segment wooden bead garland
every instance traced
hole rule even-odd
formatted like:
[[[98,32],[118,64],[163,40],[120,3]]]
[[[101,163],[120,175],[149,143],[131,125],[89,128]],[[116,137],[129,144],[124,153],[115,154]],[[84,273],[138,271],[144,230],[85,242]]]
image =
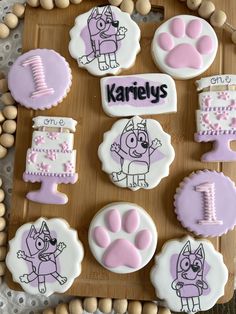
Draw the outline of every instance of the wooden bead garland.
[[[71,301],[70,300],[69,306],[69,310],[70,314],[83,314],[83,310],[82,303],[80,299],[75,299]]]
[[[4,19],[4,23],[11,29],[13,29],[17,27],[18,25],[19,20],[17,16],[16,15],[12,13],[8,13],[8,15],[7,13]]]
[[[213,2],[211,1],[206,1],[208,0],[204,1],[203,1],[198,10],[198,12],[199,16],[205,19],[208,19],[212,14],[215,10],[215,6]]]
[[[116,6],[120,6],[120,9],[124,12],[131,14],[133,13],[134,9],[134,1],[132,0],[108,0],[108,2],[112,5]],[[151,5],[150,0],[137,0],[136,3],[135,7],[138,13],[139,13],[142,15],[148,15],[151,10]]]
[[[105,314],[109,314],[112,310],[112,300],[108,298],[103,298],[105,299],[100,299],[98,303],[98,307],[101,312]]]
[[[201,4],[202,2],[202,0],[187,0],[187,7],[191,10],[197,10]]]
[[[127,310],[128,304],[128,303],[127,299],[116,299],[113,304],[113,308],[115,312],[115,314],[125,314]]]
[[[142,314],[157,314],[158,312],[158,308],[157,304],[156,304],[152,302],[145,302],[143,306],[143,310]]]
[[[83,304],[83,306],[85,310],[86,311],[90,313],[94,313],[97,309],[97,298],[89,297],[91,298],[85,298]]]
[[[137,12],[144,16],[149,14],[151,10],[151,4],[149,0],[137,0],[135,8],[136,8]]]
[[[8,37],[10,33],[10,28],[9,30],[8,26],[3,23],[0,23],[0,39],[4,39]]]
[[[128,306],[128,313],[131,314],[142,314],[142,305],[140,301],[129,301]]]
[[[70,5],[70,1],[68,0],[55,0],[55,4],[58,8],[62,8],[62,9],[66,8]]]
[[[12,8],[12,13],[16,15],[17,17],[21,19],[22,18],[24,17],[25,9],[25,5],[24,5],[20,3],[15,3]]]
[[[159,308],[158,314],[171,314],[171,311],[169,309],[165,308]]]
[[[55,314],[69,314],[69,309],[68,304],[60,304],[58,305],[57,306],[55,312]]]
[[[220,10],[215,10],[211,16],[210,17],[210,22],[212,26],[217,27],[223,27],[223,26],[225,23],[227,19],[227,17],[224,11]]]

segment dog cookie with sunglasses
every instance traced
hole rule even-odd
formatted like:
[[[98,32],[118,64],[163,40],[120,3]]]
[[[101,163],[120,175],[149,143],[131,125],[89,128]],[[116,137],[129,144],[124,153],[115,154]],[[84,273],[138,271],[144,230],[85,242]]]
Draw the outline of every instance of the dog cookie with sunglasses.
[[[55,292],[62,293],[69,289],[75,278],[79,276],[81,271],[81,264],[83,257],[83,247],[78,238],[77,232],[69,227],[66,221],[62,219],[48,219],[40,218],[34,223],[28,223],[22,226],[18,229],[14,238],[9,242],[10,248],[6,259],[6,263],[13,276],[13,280],[21,285],[24,290],[31,294],[39,294],[48,296]]]

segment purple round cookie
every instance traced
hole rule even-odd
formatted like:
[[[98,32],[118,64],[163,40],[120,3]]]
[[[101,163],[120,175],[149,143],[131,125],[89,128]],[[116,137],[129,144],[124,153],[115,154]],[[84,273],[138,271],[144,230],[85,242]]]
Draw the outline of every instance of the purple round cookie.
[[[206,237],[211,237],[220,236],[226,233],[230,230],[233,229],[236,224],[236,212],[235,208],[236,200],[236,190],[234,182],[223,174],[215,171],[204,170],[202,171],[198,171],[185,178],[177,189],[175,196],[175,210],[178,219],[184,227],[198,235]]]
[[[53,50],[43,49],[34,49],[22,55],[15,61],[10,70],[8,78],[8,82],[9,88],[14,99],[22,105],[35,110],[38,109],[42,110],[51,108],[61,102],[66,96],[70,89],[72,79],[71,70],[67,61],[58,53]]]

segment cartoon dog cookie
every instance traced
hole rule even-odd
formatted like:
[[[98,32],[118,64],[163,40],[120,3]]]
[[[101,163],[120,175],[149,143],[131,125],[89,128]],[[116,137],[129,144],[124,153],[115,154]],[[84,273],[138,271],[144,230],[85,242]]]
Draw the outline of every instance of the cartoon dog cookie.
[[[170,136],[163,131],[160,125],[156,120],[150,119],[143,119],[137,116],[130,119],[124,119],[120,120],[114,124],[111,130],[104,134],[104,138],[103,142],[100,146],[98,152],[99,157],[102,162],[102,169],[110,175],[112,182],[121,187],[126,187],[135,190],[140,188],[149,189],[155,187],[163,177],[167,176],[169,172],[169,166],[174,158],[174,151],[170,142]]]

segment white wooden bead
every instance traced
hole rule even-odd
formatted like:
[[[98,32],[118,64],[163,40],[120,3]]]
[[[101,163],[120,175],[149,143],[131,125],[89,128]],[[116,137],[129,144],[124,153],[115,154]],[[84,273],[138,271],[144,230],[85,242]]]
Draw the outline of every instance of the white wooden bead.
[[[63,8],[61,9],[66,8],[70,5],[70,1],[68,0],[55,0],[55,5],[59,8]]]
[[[123,0],[123,1],[120,6],[120,9],[124,12],[131,14],[133,13],[134,9],[134,2],[131,0]]]
[[[6,219],[4,217],[0,217],[0,231],[3,231],[5,229],[6,225]]]
[[[55,314],[69,314],[69,309],[67,304],[60,304],[56,307]]]
[[[0,80],[0,93],[6,93],[9,89],[8,88],[8,84],[7,79],[4,78]]]
[[[1,145],[0,146],[0,159],[4,158],[7,154],[7,149]]]
[[[4,133],[6,134],[2,134],[0,137],[0,144],[6,148],[11,148],[14,144],[15,139],[13,135],[11,134]]]
[[[2,246],[6,244],[7,242],[7,234],[4,230],[3,232],[0,232],[0,246]]]
[[[112,310],[112,299],[108,298],[103,298],[105,299],[100,299],[98,303],[98,307],[101,312],[107,314],[111,312]]]
[[[2,111],[0,111],[0,123],[2,123],[5,119],[5,118]]]
[[[10,134],[11,134],[15,133],[16,129],[16,121],[14,120],[7,120],[3,123],[2,127],[4,132]]]
[[[197,10],[201,4],[202,2],[202,0],[187,0],[187,7],[191,10]]]
[[[82,0],[71,0],[69,1],[73,4],[78,4],[82,2]]]
[[[97,298],[96,298],[90,297],[92,298],[85,298],[83,302],[83,304],[84,310],[90,313],[94,313],[97,309]]]
[[[126,313],[128,305],[128,303],[127,299],[117,299],[115,300],[114,300],[113,304],[113,308],[115,312],[115,314],[122,314]]]
[[[12,8],[12,13],[14,13],[18,18],[22,18],[24,17],[25,9],[25,5],[24,5],[20,3],[15,3]]]
[[[5,204],[1,203],[0,204],[0,217],[4,216],[6,211]]]
[[[3,108],[3,114],[5,118],[11,120],[16,119],[17,115],[17,108],[14,106],[7,106]]]
[[[43,314],[54,314],[55,313],[54,309],[50,308],[46,309],[43,311]]]
[[[4,23],[11,29],[13,29],[17,27],[19,21],[18,17],[14,14],[12,13],[8,13],[4,18]]]
[[[1,97],[0,100],[2,101],[4,105],[8,106],[9,105],[14,105],[15,103],[15,101],[10,92],[6,92],[8,93],[4,93]]]
[[[158,308],[157,304],[156,304],[152,302],[145,302],[143,305],[143,310],[142,314],[157,314],[158,310]]]
[[[32,7],[38,7],[40,5],[40,1],[38,0],[27,0],[27,3]]]
[[[158,314],[171,314],[171,311],[167,308],[159,308]]]
[[[203,1],[198,10],[198,12],[199,16],[205,19],[208,19],[215,10],[215,6],[213,2],[211,1]]]
[[[2,203],[5,197],[5,193],[4,193],[3,189],[0,189],[0,203]]]
[[[0,262],[0,276],[4,276],[6,271],[6,266],[5,262]]]
[[[5,246],[1,246],[3,247],[0,247],[0,261],[6,260],[5,259],[7,250]]]
[[[0,39],[4,39],[8,37],[10,33],[10,28],[9,30],[8,26],[3,23],[0,23]]]
[[[215,27],[219,27],[219,28],[223,26],[225,23],[227,19],[226,13],[224,11],[220,10],[215,10],[213,14],[211,15],[210,20],[211,25]]]
[[[140,301],[129,301],[128,304],[128,313],[131,314],[141,314],[142,312],[142,305]]]
[[[53,0],[40,0],[40,3],[41,7],[45,9],[46,10],[52,10],[54,8],[54,4]]]
[[[149,14],[151,10],[151,4],[149,0],[137,0],[136,4],[136,8],[137,12],[144,16]]]
[[[108,1],[111,5],[118,6],[122,3],[123,0],[108,0]]]
[[[69,306],[69,310],[70,314],[83,314],[84,311],[83,310],[82,303],[80,299],[74,299],[70,301]]]

